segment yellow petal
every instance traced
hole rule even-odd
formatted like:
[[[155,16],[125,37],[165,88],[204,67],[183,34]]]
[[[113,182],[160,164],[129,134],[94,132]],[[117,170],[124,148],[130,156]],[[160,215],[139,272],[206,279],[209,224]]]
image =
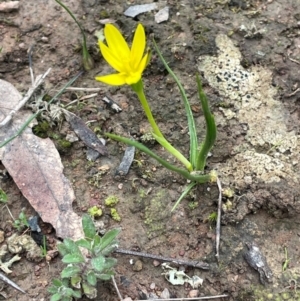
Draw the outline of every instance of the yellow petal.
[[[127,85],[131,85],[137,83],[141,78],[141,73],[137,72],[133,73],[130,73],[132,74],[126,76],[125,80]]]
[[[146,54],[145,55],[140,62],[139,67],[138,65],[137,72],[139,72],[141,74],[142,74],[148,63],[149,62],[150,52],[149,52]]]
[[[122,72],[123,68],[123,64],[111,51],[103,42],[100,41],[98,42],[102,55],[109,65],[117,71]]]
[[[144,27],[140,24],[139,23],[135,32],[133,41],[131,49],[130,58],[131,63],[135,71],[138,66],[141,60],[144,53],[145,48],[146,44],[146,41]]]
[[[117,74],[113,74],[102,76],[96,76],[95,78],[96,80],[110,85],[117,86],[126,84],[126,81],[125,76],[119,73]]]
[[[106,41],[110,50],[113,54],[116,57],[121,59],[123,58],[127,58],[127,60],[130,56],[130,50],[124,38],[120,32],[116,27],[111,24],[106,24],[104,31]]]

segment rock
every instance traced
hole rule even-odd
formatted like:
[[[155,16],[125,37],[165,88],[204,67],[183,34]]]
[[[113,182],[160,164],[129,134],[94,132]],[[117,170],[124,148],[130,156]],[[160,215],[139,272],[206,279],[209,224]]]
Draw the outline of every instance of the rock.
[[[137,260],[134,264],[132,268],[134,270],[132,271],[138,272],[142,270],[143,266],[142,262],[139,260]]]

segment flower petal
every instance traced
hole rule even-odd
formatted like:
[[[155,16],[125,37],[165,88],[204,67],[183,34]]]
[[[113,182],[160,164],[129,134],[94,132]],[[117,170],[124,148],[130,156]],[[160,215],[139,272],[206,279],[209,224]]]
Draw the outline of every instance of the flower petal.
[[[99,41],[98,44],[102,55],[109,65],[117,71],[122,72],[123,68],[123,64],[112,52],[103,42]]]
[[[141,60],[145,50],[146,42],[144,27],[143,28],[142,24],[138,24],[137,28],[135,32],[132,44],[130,56],[130,61],[135,71],[138,66]]]
[[[126,79],[124,75],[124,74],[119,73],[117,74],[113,74],[102,76],[96,76],[95,78],[96,80],[110,85],[117,86],[126,84]]]
[[[111,24],[106,24],[105,29],[104,27],[104,32],[107,44],[110,50],[114,55],[117,58],[127,58],[127,60],[130,56],[130,51],[129,47],[124,38],[120,32],[116,27]]]
[[[141,76],[143,72],[149,62],[149,58],[151,53],[149,52],[151,51],[147,52],[140,62],[140,63],[137,69],[137,72],[141,74]]]
[[[127,85],[131,85],[137,83],[141,78],[141,73],[137,72],[133,73],[130,73],[132,74],[126,76],[125,80]]]

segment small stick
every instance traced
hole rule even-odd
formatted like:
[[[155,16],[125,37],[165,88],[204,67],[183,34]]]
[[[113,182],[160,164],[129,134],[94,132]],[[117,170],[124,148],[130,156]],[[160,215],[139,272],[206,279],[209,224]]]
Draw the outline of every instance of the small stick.
[[[119,290],[116,282],[114,276],[112,276],[112,281],[115,288],[117,292],[117,294],[120,300],[121,301],[123,300],[122,296]]]
[[[69,87],[64,90],[69,91],[76,91],[91,92],[98,92],[102,90],[102,88],[89,88],[73,87]]]
[[[216,228],[216,254],[217,260],[219,263],[219,253],[220,239],[221,221],[221,216],[222,198],[222,190],[221,183],[218,177],[217,178],[217,185],[219,190],[218,207],[217,219]]]
[[[211,299],[224,298],[229,296],[224,294],[223,295],[207,296],[203,297],[187,298],[175,298],[159,299],[150,299],[153,301],[159,300],[160,301],[183,301],[188,300],[186,301],[197,300],[209,300]],[[137,301],[144,301],[142,300],[134,300]]]
[[[23,293],[26,294],[26,292],[22,289],[14,282],[12,281],[4,275],[5,274],[0,273],[0,280],[4,281],[7,284],[18,290]]]
[[[142,257],[149,258],[161,261],[170,262],[180,265],[184,265],[189,266],[196,268],[205,269],[205,270],[209,269],[209,264],[206,263],[201,261],[187,261],[179,259],[170,258],[157,255],[155,255],[147,253],[133,251],[119,248],[118,248],[113,252],[129,255],[138,256]]]
[[[19,111],[31,97],[33,94],[43,82],[44,80],[51,70],[51,68],[50,68],[43,74],[38,76],[35,82],[33,87],[29,88],[29,89],[25,95],[19,102],[16,107],[12,110],[11,111],[0,123],[0,128],[4,126],[12,119],[13,115]]]

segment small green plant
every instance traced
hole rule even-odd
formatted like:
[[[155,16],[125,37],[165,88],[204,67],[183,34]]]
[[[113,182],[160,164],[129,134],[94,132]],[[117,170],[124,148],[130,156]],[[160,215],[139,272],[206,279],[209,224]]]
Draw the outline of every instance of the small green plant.
[[[26,215],[23,210],[22,210],[19,215],[18,219],[15,219],[13,225],[18,231],[22,231],[25,228],[29,228],[29,225]]]
[[[212,224],[215,224],[217,220],[218,215],[217,212],[213,212],[209,214],[208,218],[208,222]]]
[[[0,187],[0,201],[1,203],[5,203],[6,204],[8,202],[7,195]]]
[[[94,62],[87,48],[86,36],[84,31],[81,25],[77,20],[73,14],[68,7],[58,0],[55,0],[57,3],[65,9],[75,22],[79,28],[81,32],[83,40],[82,41],[82,50],[83,66],[86,71],[88,71],[94,68]]]
[[[113,274],[113,267],[116,263],[116,259],[107,257],[117,246],[118,243],[116,237],[119,233],[121,229],[113,229],[109,231],[101,238],[97,233],[92,218],[88,215],[84,215],[82,219],[82,224],[85,238],[74,242],[72,239],[64,239],[63,243],[58,245],[58,250],[63,257],[62,262],[67,265],[61,272],[61,279],[54,279],[52,285],[48,290],[52,295],[49,301],[70,301],[74,298],[79,298],[83,295],[90,299],[96,298],[97,294],[96,285],[98,279],[103,280],[110,280]]]
[[[42,254],[42,255],[45,259],[47,255],[47,248],[46,241],[46,237],[47,236],[43,235],[43,244],[40,246]]]
[[[286,246],[284,249],[285,255],[285,259],[282,265],[282,272],[286,271],[288,267],[289,263],[291,259],[292,258],[288,258],[288,254]]]
[[[127,43],[119,30],[113,24],[106,24],[104,30],[106,44],[102,41],[98,41],[101,52],[104,58],[112,68],[116,70],[116,73],[106,75],[96,76],[97,81],[114,86],[129,85],[136,94],[152,129],[151,135],[161,146],[182,164],[184,168],[177,167],[153,152],[143,144],[130,139],[109,133],[104,134],[108,137],[117,141],[122,142],[135,147],[156,160],[166,168],[179,174],[190,181],[175,204],[172,210],[174,210],[180,201],[198,184],[216,180],[216,176],[215,172],[207,173],[204,170],[208,155],[214,144],[217,131],[214,117],[210,110],[207,98],[203,90],[199,75],[196,78],[198,93],[206,124],[206,134],[203,141],[198,141],[198,136],[196,126],[191,107],[184,89],[180,82],[165,60],[154,40],[153,41],[154,47],[165,68],[173,78],[176,83],[181,95],[186,113],[190,140],[189,157],[187,158],[167,140],[161,131],[153,115],[144,91],[142,75],[150,60],[151,56],[150,49],[146,50],[146,39],[144,27],[139,23],[136,29],[131,47]]]

